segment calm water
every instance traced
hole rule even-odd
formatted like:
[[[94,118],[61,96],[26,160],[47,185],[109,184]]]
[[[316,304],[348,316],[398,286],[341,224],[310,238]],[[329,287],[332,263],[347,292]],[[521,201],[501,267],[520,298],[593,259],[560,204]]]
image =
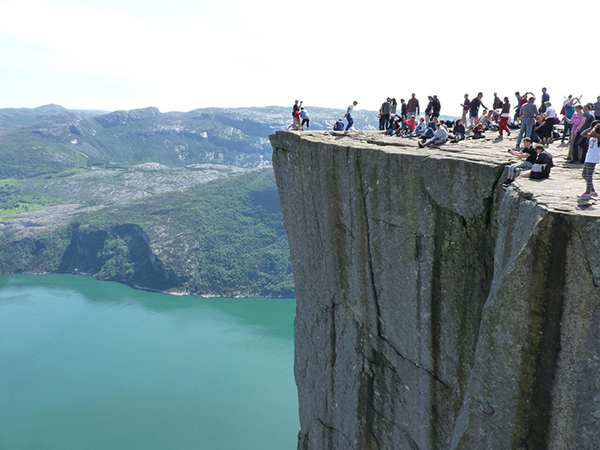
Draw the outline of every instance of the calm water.
[[[90,277],[67,275],[26,276],[28,275],[0,276],[0,450],[23,449],[137,449],[276,450],[295,449],[298,424],[296,389],[293,378],[293,324],[295,305],[293,300],[247,299],[207,299],[171,296],[134,290],[116,283],[100,282]]]

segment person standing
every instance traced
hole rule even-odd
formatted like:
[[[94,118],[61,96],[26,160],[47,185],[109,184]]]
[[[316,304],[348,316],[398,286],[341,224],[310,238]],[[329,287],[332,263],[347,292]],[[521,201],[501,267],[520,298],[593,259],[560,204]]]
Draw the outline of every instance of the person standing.
[[[300,110],[300,118],[302,119],[301,126],[301,130],[303,130],[305,123],[306,125],[306,130],[309,131],[309,116],[307,112],[304,107],[301,107]]]
[[[470,108],[470,104],[469,95],[465,93],[464,98],[464,102],[461,104],[462,108],[462,121],[463,125],[467,123],[467,112],[468,114]]]
[[[501,114],[499,124],[499,136],[503,138],[503,131],[507,131],[507,136],[510,136],[510,131],[508,127],[508,121],[510,117],[510,105],[508,97],[504,97],[504,102],[501,108]]]
[[[579,104],[574,106],[575,112],[570,119],[565,116],[563,119],[571,125],[571,145],[567,159],[567,163],[579,163],[579,141],[578,136],[576,132],[579,128],[584,119],[583,116],[583,106]]]
[[[494,97],[493,104],[492,108],[495,110],[500,109],[503,107],[503,103],[499,97],[498,96],[496,92],[493,93]]]
[[[390,105],[391,99],[388,97],[386,101],[381,106],[379,111],[380,115],[379,126],[379,130],[387,130],[389,127],[390,109],[391,103]]]
[[[596,120],[600,120],[600,96],[597,97],[597,102],[594,103],[594,112],[595,118]]]
[[[541,104],[539,110],[540,113],[544,113],[546,110],[546,102],[550,101],[550,96],[547,92],[547,88],[546,90],[545,86],[542,90]]]
[[[412,93],[407,105],[407,115],[409,116],[414,114],[415,118],[419,116],[420,112],[419,102],[414,93]]]
[[[591,127],[594,117],[592,113],[593,109],[593,104],[589,103],[583,106],[583,117],[575,133],[575,139],[573,145],[573,163],[584,163],[586,157],[588,144],[587,139],[583,135],[584,131]],[[581,148],[582,152],[580,156],[578,153],[579,148]]]
[[[390,115],[389,126],[391,126],[394,118],[397,114],[397,100],[394,98],[392,98],[390,104]]]
[[[600,149],[598,145],[600,137],[600,124],[596,124],[595,127],[587,129],[581,134],[589,140],[588,151],[584,163],[583,171],[582,175],[586,181],[586,191],[579,198],[585,198],[598,197],[593,184],[593,177],[596,164],[600,163]]]
[[[287,130],[299,130],[300,128],[300,109],[303,101],[295,100],[293,107],[292,115],[293,119],[292,124],[290,124],[287,128]]]
[[[565,102],[563,106],[564,113],[563,122],[563,133],[561,141],[564,144],[567,134],[571,139],[572,123],[567,120],[567,119],[571,120],[575,112],[574,101],[571,95],[569,95]]]
[[[433,105],[433,98],[432,96],[428,96],[428,103],[425,110],[425,121],[428,122],[431,120],[431,117]]]
[[[528,94],[531,94],[531,96],[534,96],[534,94],[530,92],[527,92],[521,96],[518,90],[515,94],[515,95],[517,99],[517,106],[515,107],[515,111],[514,122],[517,123],[519,118],[521,114],[521,109],[524,105],[528,103]]]
[[[355,130],[354,125],[354,121],[352,116],[354,107],[357,105],[357,101],[355,101],[347,107],[347,111],[346,112],[345,117],[347,120],[347,124],[345,132],[346,131]]]
[[[400,112],[402,120],[405,120],[407,117],[407,105],[404,99],[402,99],[400,100],[401,104],[401,110]]]
[[[470,103],[470,111],[471,127],[474,127],[479,121],[479,109],[482,105],[484,109],[488,109],[482,102],[483,93],[479,92],[476,98],[472,99]]]
[[[302,105],[302,101],[296,100],[293,106],[293,110],[292,115],[294,118],[294,113],[299,112]]]
[[[518,136],[517,141],[516,147],[519,148],[523,137],[531,137],[533,129],[535,116],[539,114],[536,106],[534,103],[536,97],[532,96],[528,99],[528,103],[522,106],[520,110],[521,112],[519,117],[521,120],[521,128]]]
[[[544,128],[542,134],[542,143],[547,146],[552,142],[553,138],[553,132],[555,123],[556,115],[555,109],[552,106],[550,101],[546,101],[544,105],[545,109],[544,115],[545,119],[545,123]]]
[[[432,104],[432,117],[437,117],[439,118],[441,110],[441,103],[438,98],[437,95],[433,95]]]

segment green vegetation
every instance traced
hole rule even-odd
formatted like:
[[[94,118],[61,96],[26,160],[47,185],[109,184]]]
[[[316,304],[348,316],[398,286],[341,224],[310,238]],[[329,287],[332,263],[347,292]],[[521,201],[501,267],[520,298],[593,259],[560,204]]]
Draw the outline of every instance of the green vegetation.
[[[161,251],[159,256],[166,267],[173,269],[184,282],[182,286],[191,292],[206,295],[226,295],[293,296],[293,280],[286,235],[283,225],[278,195],[272,170],[263,170],[219,180],[180,192],[173,192],[154,196],[146,200],[133,204],[103,209],[81,217],[81,228],[89,230],[106,230],[117,225],[132,223],[139,225],[148,234],[152,246]],[[111,265],[102,270],[111,271],[125,260],[125,247],[118,241],[105,250],[117,255]]]
[[[0,180],[0,218],[5,220],[17,214],[25,212],[31,212],[41,210],[48,206],[58,201],[36,191],[26,190],[24,188],[27,184],[31,184],[31,180],[19,180],[12,178],[8,179]]]
[[[25,271],[90,273],[100,278],[125,282],[138,287],[161,290],[183,290],[200,295],[289,297],[295,295],[288,246],[272,171],[268,169],[231,176],[241,170],[267,166],[272,152],[268,137],[272,132],[286,128],[291,121],[290,108],[275,107],[226,109],[208,108],[185,112],[162,113],[155,108],[105,113],[70,111],[55,104],[33,109],[0,109],[0,219],[3,223],[0,239],[0,273]],[[343,110],[316,108],[310,110],[312,129],[328,129]],[[358,127],[365,128],[375,122],[373,113],[359,111],[355,119]],[[25,212],[42,210],[38,226],[32,227]],[[62,208],[54,207],[61,204],[77,205]]]
[[[89,212],[76,217],[71,224],[43,237],[13,241],[4,238],[0,242],[0,273],[25,271],[40,272],[71,272],[90,273],[102,279],[117,280],[136,286],[159,290],[178,289],[201,295],[291,297],[295,294],[287,241],[280,208],[278,195],[272,170],[266,169],[225,178],[184,190],[155,195],[139,201]]]

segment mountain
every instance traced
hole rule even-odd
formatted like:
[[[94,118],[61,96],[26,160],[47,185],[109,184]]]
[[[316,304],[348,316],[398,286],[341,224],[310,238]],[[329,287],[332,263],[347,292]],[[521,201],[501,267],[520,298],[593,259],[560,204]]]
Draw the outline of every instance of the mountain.
[[[69,110],[57,105],[47,105],[32,109],[0,109],[0,178],[22,178],[62,172],[66,170],[105,166],[115,162],[128,165],[151,162],[174,167],[181,167],[191,164],[216,163],[252,169],[270,163],[272,150],[267,137],[275,131],[285,129],[291,122],[291,108],[277,107],[251,108],[206,108],[185,112],[162,113],[155,107],[105,113]],[[342,110],[322,108],[310,108],[312,129],[330,129],[335,119],[343,114]],[[377,125],[374,111],[356,111],[356,128],[373,129]]]
[[[286,237],[271,169],[272,148],[267,137],[275,131],[286,129],[291,122],[291,107],[235,108],[204,108],[186,112],[162,112],[153,107],[123,111],[103,112],[70,110],[58,105],[47,105],[32,109],[0,109],[0,274],[22,271],[88,273],[103,279],[118,280],[140,288],[208,295],[293,297],[294,291]],[[308,108],[312,130],[331,129],[335,120],[344,115],[342,109]],[[375,112],[357,110],[354,123],[358,129],[375,129],[378,124]]]

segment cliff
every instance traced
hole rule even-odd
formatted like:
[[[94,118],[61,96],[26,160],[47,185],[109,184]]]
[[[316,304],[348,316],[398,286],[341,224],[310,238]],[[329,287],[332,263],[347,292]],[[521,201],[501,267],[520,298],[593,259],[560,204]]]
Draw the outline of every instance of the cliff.
[[[290,245],[297,298],[295,374],[299,392],[301,428],[298,449],[600,449],[600,340],[595,330],[600,326],[600,210],[576,210],[575,194],[584,187],[579,170],[556,166],[550,180],[536,181],[523,176],[506,191],[500,188],[509,159],[508,144],[469,141],[439,150],[418,149],[414,141],[361,132],[348,135],[333,132],[277,133],[271,136],[274,166]]]

